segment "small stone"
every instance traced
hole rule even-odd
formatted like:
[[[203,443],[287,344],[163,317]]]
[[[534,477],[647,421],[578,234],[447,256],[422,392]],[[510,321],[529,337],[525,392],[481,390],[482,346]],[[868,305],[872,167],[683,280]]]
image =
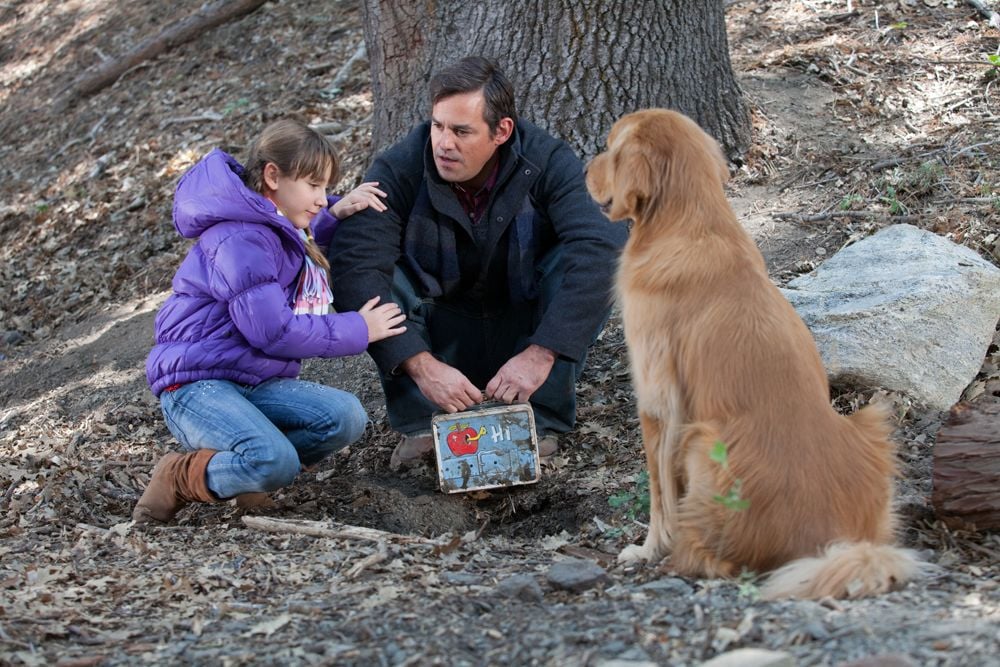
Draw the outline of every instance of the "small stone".
[[[461,586],[482,585],[484,582],[481,576],[465,572],[445,572],[441,574],[441,581],[448,584]]]
[[[915,664],[906,657],[901,655],[891,654],[871,656],[847,663],[842,663],[837,667],[915,667]]]
[[[597,667],[657,667],[657,663],[646,660],[635,660],[616,658],[617,659],[604,660],[597,663]]]
[[[23,335],[19,331],[13,330],[5,333],[3,337],[4,343],[10,346],[15,346],[23,343],[25,339]]]
[[[815,250],[815,254],[818,256],[824,256],[827,254],[827,250],[823,247],[817,247]]]
[[[787,653],[753,648],[741,648],[721,654],[706,662],[702,663],[701,667],[795,667],[795,662],[793,656]]]
[[[693,594],[693,588],[683,580],[675,577],[668,577],[648,582],[640,586],[639,590],[665,595],[688,596]]]
[[[515,575],[500,581],[496,587],[496,593],[502,596],[518,599],[527,602],[541,602],[544,596],[541,588],[537,581],[532,576],[526,575]]]
[[[601,584],[609,584],[611,580],[607,572],[593,561],[578,559],[569,559],[554,564],[549,570],[546,575],[547,580],[553,587],[578,593],[582,592]]]

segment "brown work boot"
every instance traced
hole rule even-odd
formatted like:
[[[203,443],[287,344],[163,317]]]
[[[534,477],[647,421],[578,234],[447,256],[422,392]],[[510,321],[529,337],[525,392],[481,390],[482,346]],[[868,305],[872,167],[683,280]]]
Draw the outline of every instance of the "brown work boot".
[[[538,440],[538,454],[540,458],[551,456],[558,452],[559,448],[558,437],[556,434],[546,434]]]
[[[219,502],[208,489],[206,479],[206,469],[209,461],[218,451],[204,448],[197,451],[183,454],[177,453],[169,453],[163,456],[153,469],[149,483],[133,511],[133,520],[138,524],[171,521],[179,510],[190,502]]]
[[[403,466],[409,466],[419,461],[433,452],[434,444],[432,432],[426,431],[409,434],[404,434],[401,440],[392,453],[390,460],[390,469],[397,470]]]

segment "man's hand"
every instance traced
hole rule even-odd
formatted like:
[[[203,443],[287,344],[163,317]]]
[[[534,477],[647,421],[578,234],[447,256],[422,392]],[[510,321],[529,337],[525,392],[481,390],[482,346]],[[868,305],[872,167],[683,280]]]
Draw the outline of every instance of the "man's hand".
[[[424,396],[447,412],[452,413],[464,410],[482,401],[482,392],[471,383],[465,375],[455,368],[434,358],[429,352],[420,352],[402,363],[402,368],[414,381]]]
[[[552,350],[532,344],[503,365],[486,386],[486,396],[509,404],[516,402],[527,402],[531,396],[547,379],[557,356]]]

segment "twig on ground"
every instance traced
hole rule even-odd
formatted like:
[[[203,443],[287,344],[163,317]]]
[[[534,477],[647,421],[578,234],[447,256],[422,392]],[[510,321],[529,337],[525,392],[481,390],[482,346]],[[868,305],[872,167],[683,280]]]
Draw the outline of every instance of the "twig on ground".
[[[371,528],[326,522],[299,520],[288,520],[254,516],[243,516],[242,520],[248,527],[268,532],[305,535],[324,538],[361,540],[378,542],[382,542],[387,540],[405,544],[437,545],[434,540],[417,536],[396,534]]]
[[[936,205],[941,204],[953,204],[957,203],[970,204],[995,204],[1000,202],[1000,197],[969,197],[965,198],[946,198],[933,200],[932,203]]]
[[[983,16],[987,18],[990,26],[996,28],[1000,28],[1000,14],[987,7],[985,3],[981,0],[967,0],[967,3],[976,8]]]
[[[827,221],[837,218],[866,219],[885,217],[890,219],[894,222],[904,223],[913,222],[919,219],[919,216],[907,215],[896,215],[890,216],[882,212],[868,211],[834,211],[832,212],[813,214],[806,214],[791,212],[775,212],[771,214],[774,218],[786,220],[792,220],[804,223]]]
[[[923,62],[929,64],[963,65],[987,67],[996,67],[996,65],[988,61],[977,61],[969,60],[947,59],[939,60],[925,59],[916,57],[912,60]]]
[[[75,527],[78,530],[85,532],[96,534],[101,536],[105,536],[109,534],[110,530],[84,523],[77,523]]]
[[[900,156],[886,159],[875,163],[868,169],[872,171],[879,171],[889,168],[898,166],[904,163],[916,160],[923,160],[948,151],[948,147],[945,146],[914,155],[904,157]],[[983,147],[993,145],[1000,142],[1000,138],[988,141],[974,144],[962,148],[949,155],[948,158],[952,160],[965,154],[976,150]]]
[[[359,44],[354,53],[344,64],[337,73],[330,85],[324,92],[328,95],[335,95],[341,92],[342,87],[355,63],[359,60],[366,57],[367,53],[365,43],[363,39]]]
[[[913,158],[896,157],[878,162],[870,167],[870,171],[880,171],[888,168],[897,166]]]
[[[951,155],[952,159],[982,147],[993,145],[997,143],[1000,139],[992,140],[975,144],[965,147]]]
[[[82,143],[85,139],[89,139],[89,143],[92,144],[96,141],[97,135],[101,128],[107,120],[108,116],[104,114],[92,127],[86,136],[77,137],[65,143],[55,154],[56,157],[60,156],[68,149],[77,144]]]
[[[314,73],[327,70],[335,66],[337,61],[329,60],[318,63],[306,65],[304,68],[308,73]]]
[[[375,552],[360,560],[356,563],[347,571],[346,576],[349,580],[355,578],[370,566],[386,561],[389,555],[387,545],[385,540],[379,541]]]
[[[215,112],[207,112],[197,115],[164,119],[160,124],[160,128],[162,129],[170,125],[195,122],[218,121],[224,118],[222,114]]]

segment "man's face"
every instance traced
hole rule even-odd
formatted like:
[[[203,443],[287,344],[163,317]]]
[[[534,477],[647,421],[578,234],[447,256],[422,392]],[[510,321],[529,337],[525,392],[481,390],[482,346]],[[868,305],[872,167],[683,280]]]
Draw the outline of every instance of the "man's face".
[[[513,128],[513,120],[506,118],[501,120],[496,132],[491,135],[489,127],[484,118],[485,102],[482,91],[456,94],[442,99],[433,105],[431,123],[431,139],[434,161],[441,178],[449,182],[479,187],[487,176],[487,166],[499,146],[509,138]]]

